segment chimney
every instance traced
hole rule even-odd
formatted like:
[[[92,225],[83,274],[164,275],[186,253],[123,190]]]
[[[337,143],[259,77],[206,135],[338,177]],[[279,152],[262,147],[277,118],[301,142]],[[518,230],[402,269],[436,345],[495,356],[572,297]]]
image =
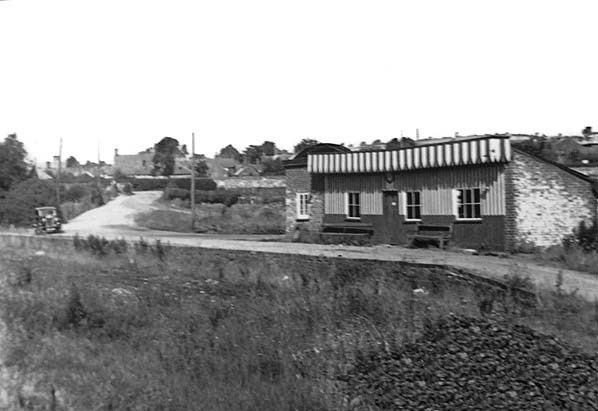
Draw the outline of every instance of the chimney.
[[[416,140],[419,140],[420,133],[419,132],[419,128],[416,128]]]
[[[459,133],[457,130],[454,135],[454,139],[455,138],[459,137]]]
[[[118,148],[115,148],[114,151],[114,155],[116,158],[119,154],[118,153]]]

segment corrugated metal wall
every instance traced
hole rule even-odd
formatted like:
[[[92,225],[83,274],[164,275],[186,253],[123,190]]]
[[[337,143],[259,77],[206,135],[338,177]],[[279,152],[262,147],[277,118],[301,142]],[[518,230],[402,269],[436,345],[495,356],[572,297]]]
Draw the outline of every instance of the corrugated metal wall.
[[[333,174],[325,176],[325,196],[324,198],[326,214],[345,214],[345,193],[352,191],[356,191],[361,193],[361,214],[382,215],[382,190],[384,187],[384,178],[382,174]]]
[[[505,215],[504,182],[504,165],[500,164],[495,165],[469,166],[394,173],[394,182],[387,183],[383,174],[331,174],[325,176],[325,214],[345,214],[345,193],[349,191],[358,191],[362,193],[362,214],[381,215],[383,208],[382,189],[395,189],[402,193],[406,191],[422,191],[422,215],[450,215],[454,214],[453,205],[453,190],[457,188],[478,187],[482,188],[482,214],[492,216]]]

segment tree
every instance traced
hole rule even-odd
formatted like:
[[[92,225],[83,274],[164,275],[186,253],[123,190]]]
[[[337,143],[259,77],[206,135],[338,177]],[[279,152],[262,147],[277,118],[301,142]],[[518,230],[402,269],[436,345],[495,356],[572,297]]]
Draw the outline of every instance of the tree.
[[[282,161],[279,159],[265,158],[262,163],[262,175],[284,175],[285,173]]]
[[[261,144],[260,146],[254,145],[249,145],[244,151],[243,157],[245,162],[252,164],[258,164],[260,161],[263,154],[263,150]]]
[[[75,168],[80,166],[80,164],[74,156],[70,156],[66,161],[66,167],[69,168]]]
[[[27,178],[27,165],[25,161],[27,153],[22,142],[18,141],[16,134],[10,134],[5,139],[3,143],[0,143],[0,190],[9,190],[12,185],[24,180]]]
[[[206,161],[202,159],[203,160],[197,160],[195,166],[195,170],[196,176],[201,177],[208,177],[209,169],[209,167]]]
[[[221,149],[219,153],[219,157],[228,158],[234,159],[235,161],[240,162],[241,160],[241,154],[235,147],[230,144],[225,147]]]
[[[17,226],[26,226],[30,224],[33,217],[34,208],[45,206],[56,206],[56,194],[54,182],[46,180],[32,179],[28,179],[14,184],[6,194],[5,198],[0,200],[0,223],[7,224],[13,224]],[[61,187],[62,197],[65,194],[64,187]]]
[[[263,155],[270,156],[272,156],[276,154],[276,146],[274,142],[268,141],[264,141],[264,142],[261,146]]]
[[[169,176],[173,174],[175,166],[175,157],[182,155],[183,154],[179,148],[179,141],[170,137],[165,137],[154,145],[154,152],[153,161],[154,167],[152,171],[153,175]]]
[[[412,139],[407,137],[402,137],[399,141],[396,137],[392,139],[386,144],[386,149],[391,150],[395,150],[403,148],[407,148],[414,147],[416,142]]]
[[[294,146],[294,153],[296,154],[308,147],[318,144],[319,144],[319,141],[312,139],[307,139],[305,138],[301,140],[301,142]]]

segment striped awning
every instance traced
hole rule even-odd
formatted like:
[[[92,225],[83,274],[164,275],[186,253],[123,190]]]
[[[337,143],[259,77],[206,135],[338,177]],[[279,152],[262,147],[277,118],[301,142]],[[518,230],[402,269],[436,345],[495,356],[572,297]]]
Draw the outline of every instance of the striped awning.
[[[325,154],[312,154],[308,156],[307,168],[310,173],[359,173],[382,172],[458,166],[491,163],[509,162],[511,158],[511,150],[509,138],[503,137],[484,137],[470,140],[458,140],[395,150]]]

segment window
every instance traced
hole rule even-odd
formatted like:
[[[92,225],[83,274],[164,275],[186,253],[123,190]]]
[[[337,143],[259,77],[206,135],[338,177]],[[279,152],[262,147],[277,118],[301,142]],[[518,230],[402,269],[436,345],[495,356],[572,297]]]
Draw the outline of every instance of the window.
[[[480,188],[466,188],[462,189],[456,189],[457,219],[481,219],[481,213]]]
[[[421,220],[421,193],[417,191],[411,192],[406,192],[405,200],[406,208],[405,206],[406,212],[406,220]]]
[[[309,193],[297,193],[297,219],[309,219],[309,211],[308,207],[309,197]]]
[[[347,195],[347,218],[354,219],[360,219],[361,214],[360,211],[360,192],[348,192]]]

